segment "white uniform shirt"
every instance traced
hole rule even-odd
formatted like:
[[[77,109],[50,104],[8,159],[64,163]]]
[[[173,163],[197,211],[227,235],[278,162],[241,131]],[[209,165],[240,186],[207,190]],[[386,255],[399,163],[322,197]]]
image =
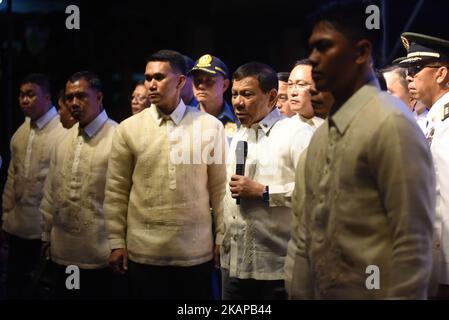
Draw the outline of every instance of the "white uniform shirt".
[[[442,121],[443,118],[444,106],[449,103],[449,92],[445,94],[433,105],[428,114],[428,118],[427,135],[428,139],[431,143],[431,150],[434,161],[436,176],[437,194],[435,227],[436,235],[436,249],[439,250],[439,269],[434,269],[438,274],[439,283],[445,284],[449,284],[449,118]]]
[[[292,118],[292,119],[305,123],[310,126],[313,130],[314,131],[323,124],[325,120],[319,117],[315,116],[309,119],[302,117],[298,114],[295,114]]]
[[[413,113],[413,114],[419,126],[425,135],[427,128],[426,129],[427,124],[427,120],[428,110],[426,109],[425,111],[418,115],[415,110]]]

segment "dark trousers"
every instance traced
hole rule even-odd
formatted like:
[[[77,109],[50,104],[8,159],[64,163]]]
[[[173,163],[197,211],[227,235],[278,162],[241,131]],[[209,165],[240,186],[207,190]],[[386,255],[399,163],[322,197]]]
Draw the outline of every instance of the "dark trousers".
[[[287,300],[287,294],[285,288],[284,280],[266,280],[244,279],[229,277],[229,271],[223,268],[221,269],[222,279],[222,290],[223,288],[222,296],[223,300]]]
[[[214,267],[212,273],[212,279],[211,277],[212,283],[212,299],[215,300],[221,300],[221,290],[222,292],[221,283],[221,270]]]
[[[68,289],[66,281],[73,283],[69,277],[75,274],[72,272],[66,273],[66,267],[55,263],[55,299],[62,300],[100,300],[113,298],[111,296],[112,272],[109,268],[93,269],[83,269],[79,268],[79,289]]]
[[[449,300],[449,285],[441,284],[439,284],[437,293],[433,296],[429,297],[430,300]]]
[[[138,299],[165,300],[211,300],[211,274],[213,266],[211,261],[199,265],[188,267],[163,266],[146,265],[129,261],[128,262],[130,284],[133,298]]]
[[[37,266],[40,258],[42,243],[40,239],[32,240],[25,239],[9,234],[8,239],[8,257],[7,270],[6,293],[7,299],[22,299],[26,298],[26,292],[31,283],[32,273]]]
[[[112,278],[110,299],[115,300],[127,300],[132,298],[131,294],[131,290],[129,282],[129,274],[116,274],[112,273]]]

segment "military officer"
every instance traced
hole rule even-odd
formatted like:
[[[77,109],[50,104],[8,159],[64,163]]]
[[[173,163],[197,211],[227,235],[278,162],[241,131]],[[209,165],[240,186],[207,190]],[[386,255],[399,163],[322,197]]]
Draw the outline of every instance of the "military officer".
[[[407,56],[398,63],[402,66],[407,67],[407,80],[414,83],[420,101],[426,105],[431,106],[427,116],[426,137],[430,144],[436,173],[437,191],[434,252],[434,264],[429,293],[429,297],[449,298],[449,151],[449,41],[431,36],[410,32],[406,32],[401,35],[402,42],[407,52]]]

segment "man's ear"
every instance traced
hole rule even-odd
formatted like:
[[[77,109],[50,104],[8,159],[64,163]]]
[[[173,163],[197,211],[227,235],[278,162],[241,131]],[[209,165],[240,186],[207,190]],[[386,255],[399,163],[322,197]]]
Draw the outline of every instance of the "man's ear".
[[[224,79],[223,86],[223,93],[227,91],[226,90],[229,88],[230,82],[230,80],[228,79]]]
[[[371,42],[366,39],[361,39],[363,40],[358,41],[356,45],[356,54],[357,52],[356,63],[359,64],[363,64],[371,60],[372,50],[372,46]]]
[[[448,77],[449,75],[448,71],[448,67],[446,66],[441,66],[437,71],[436,76],[437,76],[436,80],[439,85],[444,84],[442,83],[447,82],[449,81]]]
[[[97,100],[100,106],[101,104],[102,106],[103,97],[103,93],[101,92],[97,92],[96,94]]]
[[[176,87],[179,90],[181,90],[184,86],[186,82],[186,76],[181,74],[178,79],[178,83]]]
[[[47,92],[44,96],[46,100],[50,102],[51,104],[51,95],[48,93]]]
[[[274,89],[271,89],[269,93],[269,97],[270,107],[272,107],[276,105],[277,101],[278,94],[277,90],[273,88]]]

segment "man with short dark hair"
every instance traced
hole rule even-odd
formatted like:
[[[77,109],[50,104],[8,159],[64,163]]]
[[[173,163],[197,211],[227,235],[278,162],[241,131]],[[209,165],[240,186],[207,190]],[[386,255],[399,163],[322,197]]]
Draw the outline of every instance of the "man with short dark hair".
[[[1,232],[5,234],[9,241],[8,269],[7,278],[7,299],[19,299],[24,298],[26,287],[30,284],[31,273],[36,266],[40,256],[41,240],[41,224],[42,218],[39,211],[39,207],[43,194],[43,187],[50,163],[50,154],[53,147],[56,143],[65,133],[65,129],[61,126],[56,109],[52,106],[49,82],[47,77],[42,74],[30,74],[20,83],[19,104],[26,117],[24,122],[15,133],[11,140],[11,159],[8,171],[8,175],[3,194],[3,223]]]
[[[161,50],[151,55],[146,66],[145,83],[152,103],[151,107],[124,121],[119,125],[115,134],[108,169],[108,177],[106,187],[105,216],[109,233],[110,255],[110,265],[115,273],[129,273],[133,297],[148,299],[211,299],[211,276],[213,259],[219,264],[219,248],[223,235],[223,199],[226,181],[225,157],[227,144],[221,122],[210,115],[186,106],[179,95],[185,82],[185,65],[183,55],[171,50]],[[215,225],[215,235],[212,231],[212,218],[210,208],[212,208]]]
[[[228,175],[229,187],[225,196],[224,236],[221,252],[221,260],[223,283],[223,300],[270,299],[286,299],[283,268],[287,245],[290,238],[291,210],[291,196],[294,186],[294,172],[300,154],[307,146],[313,132],[309,126],[281,115],[276,105],[278,81],[275,71],[266,64],[253,62],[240,66],[233,75],[232,102],[236,114],[242,126],[231,142],[228,165]],[[237,143],[247,141],[248,148],[244,175],[235,175]],[[235,203],[238,198],[241,204]]]
[[[66,129],[70,129],[77,122],[72,116],[66,104],[65,99],[65,88],[59,92],[58,103],[58,112],[62,126]]]
[[[184,102],[185,104],[189,106],[196,107],[198,106],[198,102],[196,98],[195,97],[193,87],[193,79],[192,75],[187,75],[186,78],[185,84],[182,89],[181,92],[181,98]],[[186,73],[194,67],[195,63],[189,56],[183,55],[186,65]]]
[[[328,118],[312,137],[304,162],[305,168],[297,167],[296,186],[294,197],[294,213],[298,228],[293,229],[294,246],[289,246],[289,251],[296,249],[294,266],[289,287],[290,298],[341,299],[425,299],[432,264],[431,254],[435,199],[435,177],[430,153],[424,137],[412,116],[403,105],[386,93],[380,91],[373,68],[373,58],[375,49],[378,44],[379,30],[368,30],[365,24],[367,3],[362,1],[340,1],[322,10],[315,20],[313,30],[309,40],[311,51],[309,58],[312,63],[312,74],[317,90],[331,92],[335,100]]]
[[[278,81],[278,91],[277,104],[276,104],[281,114],[286,115],[284,116],[291,117],[295,115],[295,114],[291,109],[289,104],[288,95],[288,80],[290,73],[288,72],[279,72],[277,73]]]
[[[78,121],[66,134],[53,151],[49,173],[45,184],[44,195],[40,208],[43,218],[43,227],[42,238],[44,242],[43,251],[56,265],[55,295],[57,299],[104,299],[110,297],[111,273],[108,267],[109,248],[103,212],[103,205],[107,165],[114,131],[117,124],[108,117],[103,107],[103,92],[101,82],[97,75],[88,71],[74,73],[67,81],[65,91],[65,101],[74,119]],[[67,286],[67,274],[66,269],[69,265],[79,267],[80,286],[75,290]]]

